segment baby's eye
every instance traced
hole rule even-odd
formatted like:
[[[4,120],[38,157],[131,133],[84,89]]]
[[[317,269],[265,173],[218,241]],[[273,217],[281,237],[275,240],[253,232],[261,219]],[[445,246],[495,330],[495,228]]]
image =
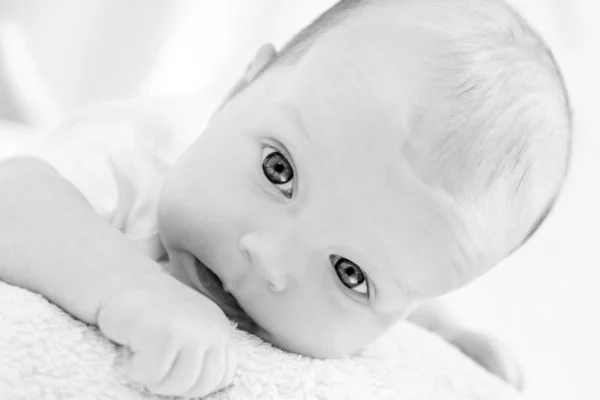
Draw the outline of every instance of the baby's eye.
[[[270,148],[265,148],[263,152],[263,162],[262,167],[264,174],[268,180],[280,189],[287,198],[292,198],[292,191],[294,172],[293,167],[285,156],[281,153]]]
[[[351,261],[342,257],[332,256],[331,259],[334,264],[335,270],[341,282],[350,289],[368,298],[369,296],[369,290],[368,281],[365,274],[360,267]]]

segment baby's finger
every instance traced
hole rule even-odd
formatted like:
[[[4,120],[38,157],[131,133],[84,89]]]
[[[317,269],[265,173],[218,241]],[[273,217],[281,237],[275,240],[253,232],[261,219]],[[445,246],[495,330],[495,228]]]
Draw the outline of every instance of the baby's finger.
[[[234,377],[236,373],[238,364],[237,357],[237,350],[233,346],[229,345],[226,348],[226,356],[227,362],[225,366],[225,372],[222,380],[217,389],[218,390],[225,388],[232,384]]]
[[[188,397],[203,397],[222,388],[219,386],[223,380],[224,373],[226,368],[226,355],[222,349],[216,350],[213,349],[205,356],[201,373],[194,386],[184,395]]]
[[[149,346],[146,350],[135,353],[130,351],[131,355],[125,362],[125,368],[131,379],[145,385],[155,385],[165,379],[171,370],[176,358],[177,352],[172,348],[168,348],[164,346],[157,345],[155,346]]]
[[[155,385],[148,385],[148,389],[157,394],[166,395],[176,395],[181,396],[193,387],[198,377],[202,372],[202,365],[203,359],[202,352],[195,349],[183,348],[178,354],[169,373],[162,381]]]

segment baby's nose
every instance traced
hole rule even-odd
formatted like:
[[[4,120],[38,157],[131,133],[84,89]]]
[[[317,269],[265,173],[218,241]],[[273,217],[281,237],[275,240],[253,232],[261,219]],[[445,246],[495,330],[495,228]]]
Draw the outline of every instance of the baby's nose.
[[[290,279],[288,271],[288,266],[283,257],[285,251],[274,241],[270,241],[267,237],[257,234],[249,234],[242,237],[239,243],[239,247],[242,252],[251,265],[253,273],[265,282],[269,290],[276,293],[280,293],[284,291],[289,287]]]

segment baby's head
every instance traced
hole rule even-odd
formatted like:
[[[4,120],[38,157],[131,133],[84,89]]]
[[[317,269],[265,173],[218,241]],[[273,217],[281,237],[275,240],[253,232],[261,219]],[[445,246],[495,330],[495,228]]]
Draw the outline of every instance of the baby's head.
[[[566,174],[570,145],[570,114],[563,82],[550,52],[524,22],[501,2],[492,0],[350,0],[341,2],[293,39],[278,55],[268,45],[260,51],[241,82],[204,131],[173,168],[161,197],[160,232],[177,275],[219,302],[227,312],[249,328],[251,324],[239,314],[233,298],[222,293],[221,282],[253,321],[257,334],[282,348],[317,357],[339,356],[353,352],[374,339],[422,301],[455,290],[483,274],[524,243],[552,208]]]

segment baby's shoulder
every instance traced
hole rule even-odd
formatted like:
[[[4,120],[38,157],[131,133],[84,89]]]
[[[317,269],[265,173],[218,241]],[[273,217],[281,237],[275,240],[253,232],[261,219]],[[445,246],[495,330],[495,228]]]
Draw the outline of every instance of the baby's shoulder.
[[[155,153],[162,158],[172,160],[188,147],[208,121],[207,114],[193,99],[148,99],[146,100],[133,100],[105,103],[84,109],[62,123],[46,135],[46,140],[65,148],[76,143],[85,147],[93,146],[97,152],[112,151],[119,149],[141,149]]]
[[[153,140],[157,132],[162,132],[161,126],[163,124],[158,117],[144,111],[140,104],[133,103],[108,103],[87,108],[82,110],[65,120],[55,128],[47,132],[45,141],[51,143],[58,143],[62,146],[77,142],[89,146],[93,146],[98,150],[103,147],[110,147],[135,146],[137,141]]]

